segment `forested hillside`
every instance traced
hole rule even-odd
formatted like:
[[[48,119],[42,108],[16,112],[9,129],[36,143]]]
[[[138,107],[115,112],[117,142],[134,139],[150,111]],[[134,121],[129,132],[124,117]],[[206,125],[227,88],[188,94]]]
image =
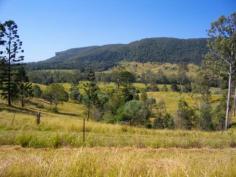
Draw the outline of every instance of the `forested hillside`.
[[[34,69],[81,69],[90,66],[97,71],[102,71],[114,66],[122,60],[144,62],[156,62],[167,63],[180,63],[184,62],[189,63],[200,64],[203,58],[207,51],[207,39],[202,38],[196,39],[188,39],[166,38],[149,38],[127,44],[116,44],[100,46],[95,46],[80,48],[75,48],[60,52],[57,52],[55,56],[47,60],[28,64],[29,68]]]

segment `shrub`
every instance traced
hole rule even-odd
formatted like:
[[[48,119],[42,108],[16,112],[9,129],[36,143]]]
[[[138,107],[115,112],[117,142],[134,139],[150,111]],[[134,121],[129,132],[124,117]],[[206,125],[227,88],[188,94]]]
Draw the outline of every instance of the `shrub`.
[[[162,129],[164,128],[173,129],[175,127],[174,122],[174,120],[172,116],[168,113],[163,113],[165,114],[159,113],[157,117],[154,120],[153,127],[156,128]]]
[[[174,120],[172,116],[170,115],[172,114],[166,113],[164,116],[163,125],[164,123],[164,128],[172,129],[175,128]]]
[[[215,108],[213,112],[213,120],[212,118],[213,128],[216,130],[222,130],[224,129],[225,113],[226,106],[225,97],[222,97],[221,101],[220,99],[220,102]]]
[[[23,147],[29,147],[30,143],[31,139],[32,141],[32,136],[31,135],[23,134],[22,134],[18,136],[17,135],[16,140],[17,144],[19,144]]]
[[[81,101],[81,97],[78,86],[74,84],[72,84],[70,90],[69,96],[71,100],[77,101]]]
[[[33,92],[33,96],[39,98],[40,98],[42,94],[42,90],[41,89],[38,85],[34,85],[32,88]]]
[[[124,86],[123,90],[122,88],[122,93],[124,97],[125,101],[125,102],[133,100],[137,100],[139,99],[138,92],[138,91],[135,87],[128,85],[126,86]]]
[[[206,130],[211,130],[213,129],[212,116],[212,109],[210,105],[211,104],[203,103],[202,103],[199,110],[200,114],[200,125],[201,129]]]
[[[43,93],[43,98],[48,101],[52,104],[55,104],[55,107],[57,107],[57,104],[62,103],[60,102],[68,101],[69,97],[67,92],[65,90],[63,86],[59,84],[53,84],[49,85]]]
[[[195,113],[194,109],[191,108],[187,103],[187,102],[181,99],[180,98],[178,105],[177,115],[176,120],[177,118],[176,123],[177,127],[185,129],[191,129],[197,126],[196,114]]]
[[[143,91],[140,96],[140,100],[144,102],[148,99],[147,94],[145,91]]]
[[[147,86],[146,90],[150,92],[154,92],[159,91],[159,87],[155,84],[151,84]]]
[[[168,91],[168,88],[166,84],[165,83],[161,89],[161,91],[165,92]]]
[[[127,102],[124,106],[122,112],[122,120],[125,121],[129,121],[130,125],[144,125],[147,121],[150,113],[148,109],[143,102],[135,100],[134,100]]]
[[[192,91],[192,87],[190,82],[183,85],[183,92],[191,92]]]
[[[175,83],[174,82],[171,86],[171,90],[175,92],[179,92],[180,90],[177,84]]]

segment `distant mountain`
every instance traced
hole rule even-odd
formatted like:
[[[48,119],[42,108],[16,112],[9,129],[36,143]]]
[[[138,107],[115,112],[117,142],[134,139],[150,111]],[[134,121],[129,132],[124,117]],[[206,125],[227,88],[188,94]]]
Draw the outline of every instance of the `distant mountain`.
[[[203,58],[207,51],[207,39],[205,38],[188,39],[166,38],[150,38],[144,39],[126,44],[115,44],[100,46],[95,46],[80,48],[75,48],[67,50],[61,52],[57,52],[55,56],[46,60],[38,62],[28,64],[29,68],[34,69],[78,69],[85,68],[89,66],[93,68],[98,71],[105,70],[117,64],[122,60],[132,61],[147,62],[154,61],[152,62],[171,63],[179,63],[184,62],[189,63],[200,64]]]

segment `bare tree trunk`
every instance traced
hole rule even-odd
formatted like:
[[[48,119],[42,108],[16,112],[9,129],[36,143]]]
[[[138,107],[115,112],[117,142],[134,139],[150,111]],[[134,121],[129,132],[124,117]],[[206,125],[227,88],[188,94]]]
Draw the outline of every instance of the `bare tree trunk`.
[[[23,108],[25,104],[24,103],[24,97],[22,95],[21,100],[21,107]]]
[[[226,111],[225,122],[225,130],[227,130],[229,122],[229,118],[230,104],[231,90],[232,75],[232,65],[230,64],[229,68],[230,72],[229,70],[228,86],[227,101]]]
[[[236,85],[235,83],[235,87],[234,100],[234,108],[233,106],[234,114],[233,114],[235,117],[236,113]]]
[[[117,79],[117,87],[119,90],[120,86],[120,81],[121,80]]]
[[[7,85],[8,89],[7,87],[8,90],[8,94],[7,92],[8,96],[8,106],[9,106],[13,105],[11,103],[11,41],[10,39],[8,46],[9,44],[8,48],[9,46],[8,59],[8,87]]]
[[[83,123],[83,142],[85,142],[85,118],[84,116]]]
[[[89,103],[88,107],[87,118],[87,122],[89,120],[90,116],[90,111],[91,107]]]

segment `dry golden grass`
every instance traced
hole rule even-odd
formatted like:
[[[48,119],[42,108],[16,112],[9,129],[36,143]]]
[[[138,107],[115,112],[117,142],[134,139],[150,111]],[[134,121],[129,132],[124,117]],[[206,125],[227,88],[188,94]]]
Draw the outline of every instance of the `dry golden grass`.
[[[217,148],[232,147],[236,147],[236,133],[234,128],[226,132],[207,132],[194,130],[190,131],[180,130],[153,130],[149,129],[125,126],[126,125],[114,125],[90,121],[86,123],[86,143],[82,143],[82,120],[85,115],[86,108],[81,105],[73,103],[65,103],[59,106],[59,113],[55,113],[48,111],[47,104],[39,100],[34,100],[34,103],[45,104],[43,108],[38,108],[31,105],[24,109],[16,107],[10,108],[1,103],[2,108],[0,116],[0,145],[19,145],[27,147],[56,147],[67,146],[76,147],[87,146],[91,147],[98,146],[121,147],[129,146],[130,147],[151,147],[155,148],[164,147],[179,147],[186,148],[199,147],[197,148],[206,147]],[[40,125],[36,125],[35,120],[35,112],[40,110],[42,113],[42,121]]]
[[[200,95],[196,94],[188,93],[181,93],[181,94],[177,92],[167,91],[169,92],[148,92],[148,97],[150,97],[155,98],[157,102],[161,101],[162,100],[165,102],[166,106],[168,112],[174,115],[176,113],[178,106],[178,102],[181,98],[182,99],[186,100],[189,105],[196,108],[199,108],[200,100]],[[220,95],[217,95],[215,94],[211,96],[211,103],[213,103],[213,105],[219,101],[220,97]]]
[[[5,177],[19,176],[36,177],[57,177],[61,176],[66,177],[78,176],[89,177],[96,176],[103,177],[156,177],[160,176],[187,177],[213,176],[220,177],[232,177],[236,175],[236,149],[230,149],[219,150],[209,149],[178,149],[174,148],[168,149],[154,149],[146,148],[142,149],[132,148],[84,148],[74,149],[70,148],[56,149],[25,149],[17,147],[0,147],[0,176]]]

